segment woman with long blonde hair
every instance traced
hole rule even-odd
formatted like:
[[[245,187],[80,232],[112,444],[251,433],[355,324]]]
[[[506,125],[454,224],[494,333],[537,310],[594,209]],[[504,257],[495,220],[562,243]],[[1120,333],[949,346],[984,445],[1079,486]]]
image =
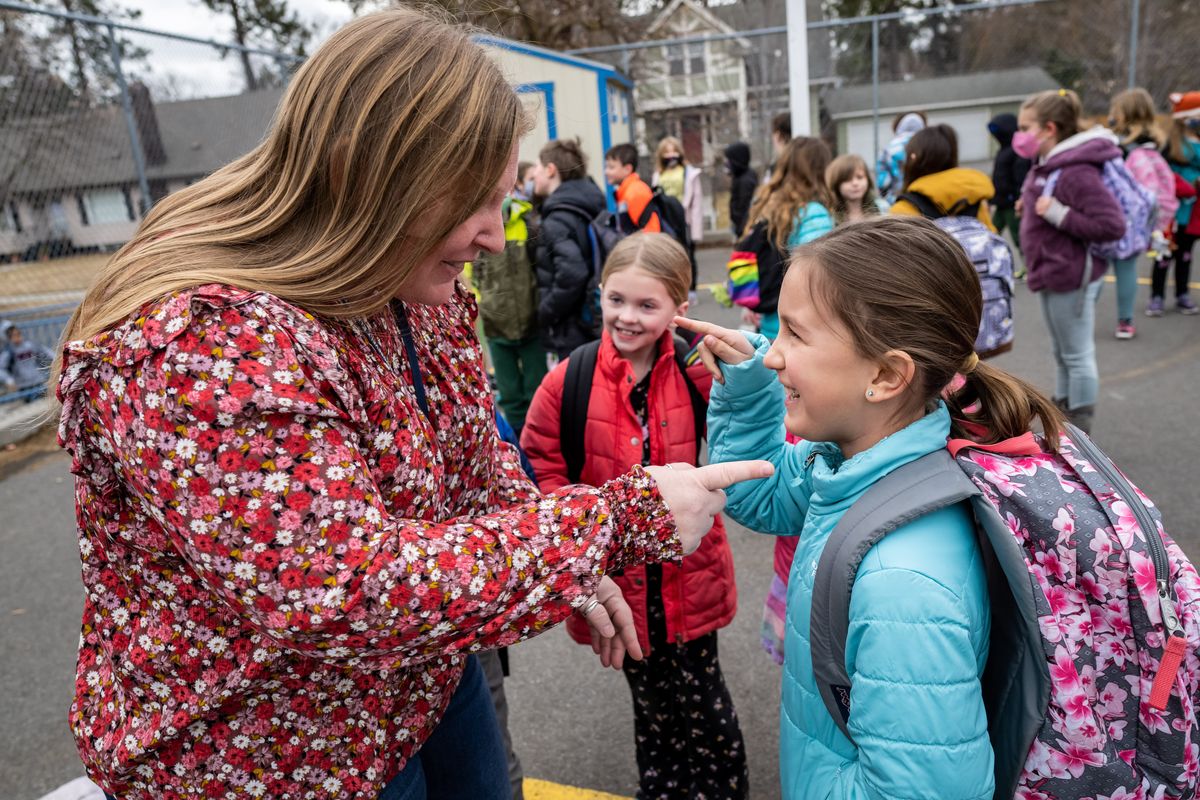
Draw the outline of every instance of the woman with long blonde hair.
[[[494,716],[474,652],[510,644],[545,630],[577,610],[593,625],[597,650],[608,665],[639,654],[628,610],[604,572],[692,552],[724,502],[714,490],[732,478],[766,474],[761,464],[719,472],[639,467],[599,488],[571,487],[542,498],[521,473],[515,450],[498,440],[468,294],[457,281],[464,262],[504,246],[500,207],[515,178],[517,141],[527,124],[515,92],[469,33],[415,11],[396,9],[356,19],[330,38],[295,74],[263,142],[253,152],[161,202],[99,276],[68,326],[57,386],[61,444],[72,453],[85,598],[75,697],[68,717],[88,774],[110,795],[126,800],[168,796],[353,798],[508,797],[510,791]]]
[[[763,226],[770,243],[779,251],[785,254],[795,247],[819,238],[833,229],[834,219],[831,210],[834,206],[833,194],[826,185],[825,174],[832,158],[830,147],[820,138],[799,136],[792,139],[785,145],[767,182],[758,190],[749,212],[746,235],[750,234],[756,226]],[[782,272],[759,275],[760,301],[755,313],[761,332],[773,340],[779,333],[777,309],[779,288],[782,281]]]

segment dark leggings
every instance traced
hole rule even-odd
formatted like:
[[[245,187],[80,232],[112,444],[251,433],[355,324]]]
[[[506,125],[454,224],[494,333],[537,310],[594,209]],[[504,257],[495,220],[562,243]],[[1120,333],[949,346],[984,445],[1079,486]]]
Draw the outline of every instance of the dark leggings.
[[[1175,277],[1176,297],[1187,294],[1190,277],[1193,247],[1199,237],[1197,235],[1177,232],[1174,237],[1176,248],[1170,258],[1161,258],[1153,264],[1151,280],[1151,297],[1165,297],[1169,266],[1173,258]]]

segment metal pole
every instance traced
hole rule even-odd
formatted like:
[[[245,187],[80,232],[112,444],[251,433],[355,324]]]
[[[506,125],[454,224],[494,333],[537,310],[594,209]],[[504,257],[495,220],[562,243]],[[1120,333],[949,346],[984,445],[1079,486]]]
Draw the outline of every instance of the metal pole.
[[[872,56],[872,120],[873,142],[873,154],[877,157],[880,151],[879,129],[880,113],[879,82],[880,50],[880,41],[879,18],[875,17],[871,20]]]
[[[786,8],[790,105],[792,129],[793,136],[808,136],[811,132],[811,117],[807,36],[807,17],[806,0],[787,0]]]
[[[115,75],[120,91],[122,107],[128,133],[141,196],[139,206],[139,215],[144,216],[150,208],[151,200],[149,185],[146,173],[146,166],[138,129],[126,80],[123,71],[119,46],[114,27],[108,24],[107,29],[110,53],[114,66]]]
[[[1137,84],[1137,60],[1140,20],[1140,0],[1132,0],[1132,15],[1130,35],[1128,79],[1128,88],[1135,88]]]

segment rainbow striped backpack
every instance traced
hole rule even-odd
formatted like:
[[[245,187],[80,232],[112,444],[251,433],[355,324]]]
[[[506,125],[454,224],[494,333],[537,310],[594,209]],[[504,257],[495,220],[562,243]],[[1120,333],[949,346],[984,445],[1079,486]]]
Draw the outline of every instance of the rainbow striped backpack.
[[[732,303],[761,313],[776,313],[779,293],[787,256],[773,244],[768,234],[766,221],[759,221],[736,243],[727,267],[728,276],[726,287]]]

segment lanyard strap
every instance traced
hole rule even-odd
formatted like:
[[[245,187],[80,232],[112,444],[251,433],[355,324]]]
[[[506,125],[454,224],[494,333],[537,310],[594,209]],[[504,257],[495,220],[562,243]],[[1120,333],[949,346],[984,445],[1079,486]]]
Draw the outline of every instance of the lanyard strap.
[[[395,318],[399,329],[411,372],[418,404],[424,414],[432,422],[423,379],[412,333],[406,310],[402,304],[398,303],[394,305]]]

